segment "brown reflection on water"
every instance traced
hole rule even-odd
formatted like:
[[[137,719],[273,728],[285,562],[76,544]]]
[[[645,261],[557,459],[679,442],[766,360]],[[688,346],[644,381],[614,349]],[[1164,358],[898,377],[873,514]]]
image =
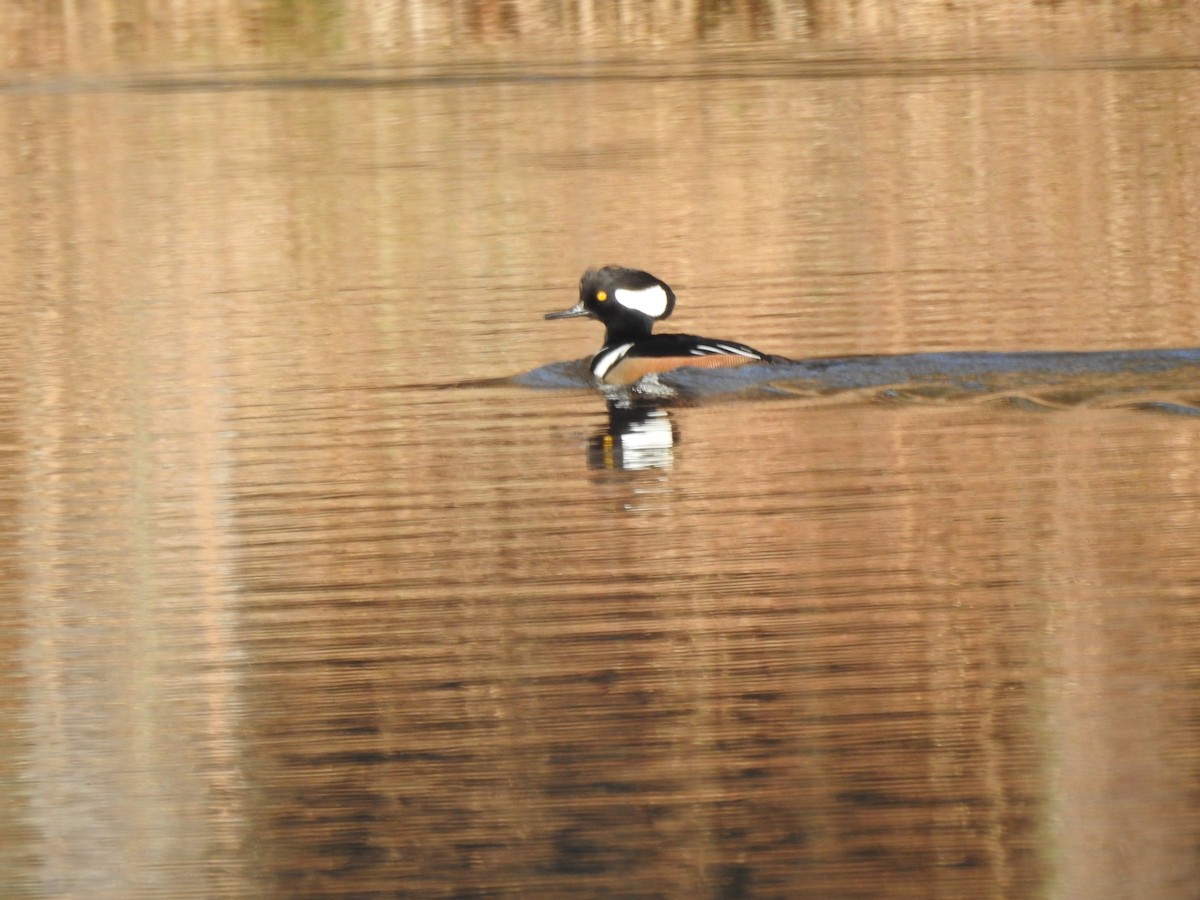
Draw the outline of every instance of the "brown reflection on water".
[[[260,668],[246,688],[255,857],[279,877],[282,893],[331,890],[335,885],[442,884],[486,892],[511,883],[535,893],[777,895],[839,896],[886,882],[903,892],[1038,894],[1051,879],[1086,886],[1120,882],[1169,896],[1196,873],[1185,843],[1167,832],[1190,816],[1178,788],[1194,779],[1197,759],[1184,711],[1195,690],[1192,628],[1186,555],[1196,516],[1147,555],[1127,555],[1127,534],[1150,531],[1153,507],[1196,498],[1197,463],[1170,423],[1099,415],[1061,421],[946,413],[806,412],[802,434],[778,410],[738,409],[743,434],[728,433],[728,409],[687,411],[680,424],[691,449],[671,481],[644,473],[591,483],[556,473],[553,441],[492,457],[497,483],[529,482],[518,507],[459,482],[423,499],[363,485],[378,501],[320,534],[294,536],[247,578],[242,649]],[[1146,584],[1153,637],[1113,644],[1131,617],[1121,585]],[[381,534],[368,523],[391,508],[461,552]],[[1076,474],[1098,444],[1147,452],[1133,474],[1122,453]],[[1158,699],[1137,718],[1152,728],[1149,742],[1128,736],[1127,704],[1148,695]],[[1122,484],[1163,485],[1138,520]],[[1146,816],[1163,817],[1163,831],[1146,822],[1136,840],[1154,851],[1147,866],[1125,831]],[[1138,771],[1165,790],[1147,795],[1121,777]],[[274,503],[250,499],[241,517],[250,524]],[[351,537],[361,527],[374,536],[369,549]]]
[[[1195,50],[1196,13],[1187,3],[1148,5],[1121,1],[1103,4],[1030,3],[1002,0],[984,6],[878,2],[848,4],[825,0],[754,0],[733,3],[714,0],[648,0],[639,3],[533,2],[526,0],[475,0],[451,4],[430,0],[383,4],[360,0],[330,0],[320,3],[281,3],[164,7],[151,4],[20,4],[7,11],[0,23],[13,38],[2,47],[5,70],[83,72],[244,65],[397,64],[493,61],[499,55],[524,62],[628,52],[657,58],[679,50],[709,54],[745,44],[789,55],[863,55],[880,60],[934,56],[1031,59],[1159,57],[1189,57]]]
[[[585,264],[613,261],[648,266],[680,289],[678,324],[794,356],[948,349],[1165,347],[1196,343],[1197,78],[1193,70],[983,71],[973,67],[807,77],[782,56],[773,75],[640,78],[492,79],[316,86],[247,78],[226,88],[5,94],[0,285],[14,313],[0,318],[0,523],[7,728],[3,772],[14,812],[0,827],[8,884],[37,896],[561,895],[566,896],[1190,896],[1196,870],[1196,542],[1200,489],[1193,419],[1108,409],[1033,413],[1006,405],[734,403],[669,410],[671,463],[634,470],[587,465],[612,420],[593,394],[462,385],[584,355],[600,342],[595,328],[543,329],[539,313],[568,299]]]
[[[410,383],[495,376],[594,351],[600,338],[593,327],[538,328],[536,303],[562,303],[585,265],[613,261],[641,265],[661,275],[681,292],[673,327],[742,339],[770,351],[792,356],[953,349],[1096,349],[1191,345],[1200,326],[1192,289],[1197,264],[1192,239],[1199,83],[1193,71],[1070,71],[799,79],[781,62],[785,77],[405,85],[389,89],[190,91],[12,97],[0,111],[14,137],[5,169],[14,177],[5,216],[19,254],[0,276],[15,295],[88,297],[84,316],[107,316],[97,294],[131,317],[130,295],[162,321],[229,316],[232,365],[256,365],[251,350],[277,339],[276,355],[390,352],[399,378]],[[327,322],[326,305],[375,304],[380,296],[396,302],[343,320],[368,332],[316,341]],[[432,371],[388,346],[403,331],[425,359],[454,358],[455,372]],[[271,318],[285,315],[314,329],[306,343],[271,330]]]

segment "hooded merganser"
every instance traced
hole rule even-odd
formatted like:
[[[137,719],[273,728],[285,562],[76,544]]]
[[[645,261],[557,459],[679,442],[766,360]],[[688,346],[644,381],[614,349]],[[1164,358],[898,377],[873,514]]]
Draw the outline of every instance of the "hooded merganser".
[[[581,278],[578,304],[567,310],[546,314],[546,320],[585,316],[598,319],[606,325],[604,345],[590,362],[591,373],[599,382],[626,388],[645,377],[683,367],[729,367],[769,362],[776,359],[743,344],[683,334],[652,334],[653,323],[670,317],[675,303],[675,294],[666,283],[646,272],[618,266],[587,270]]]

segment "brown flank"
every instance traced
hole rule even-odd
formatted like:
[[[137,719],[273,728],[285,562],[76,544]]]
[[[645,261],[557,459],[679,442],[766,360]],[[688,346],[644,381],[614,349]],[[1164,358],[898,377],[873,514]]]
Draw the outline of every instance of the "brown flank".
[[[762,362],[764,360],[732,354],[710,354],[701,356],[643,357],[624,358],[611,368],[602,380],[606,383],[621,386],[629,386],[647,374],[664,372],[683,367],[733,367]]]

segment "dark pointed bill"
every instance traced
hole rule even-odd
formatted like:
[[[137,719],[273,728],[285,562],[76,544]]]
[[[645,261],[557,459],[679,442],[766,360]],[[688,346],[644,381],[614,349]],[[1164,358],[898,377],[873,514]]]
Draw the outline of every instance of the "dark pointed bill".
[[[585,308],[583,301],[580,301],[574,306],[566,310],[555,312],[545,314],[544,318],[548,320],[555,319],[561,319],[584,316],[592,316],[591,312]]]

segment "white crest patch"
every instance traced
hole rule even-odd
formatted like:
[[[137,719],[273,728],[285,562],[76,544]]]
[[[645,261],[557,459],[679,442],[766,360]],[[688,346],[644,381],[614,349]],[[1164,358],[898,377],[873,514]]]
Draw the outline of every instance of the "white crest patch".
[[[614,298],[624,307],[644,314],[652,318],[658,318],[666,311],[668,304],[668,297],[666,291],[659,285],[655,285],[637,290],[618,288],[614,291]]]
[[[593,361],[591,367],[593,374],[599,379],[603,379],[615,364],[633,347],[633,343],[626,343],[605,351],[597,355]]]

